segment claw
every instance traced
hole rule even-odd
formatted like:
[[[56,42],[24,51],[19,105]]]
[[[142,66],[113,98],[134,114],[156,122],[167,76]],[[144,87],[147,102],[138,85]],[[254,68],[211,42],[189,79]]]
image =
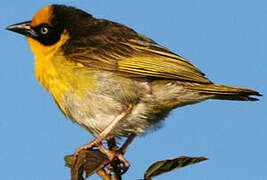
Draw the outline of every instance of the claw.
[[[130,164],[117,149],[117,148],[109,150],[104,146],[103,146],[102,142],[98,143],[98,142],[93,141],[89,143],[80,147],[81,148],[76,149],[74,156],[74,160],[72,166],[72,168],[75,168],[80,158],[80,152],[87,149],[91,149],[94,147],[98,147],[99,151],[106,155],[108,159],[109,159],[104,166],[110,164],[114,173],[118,175],[122,175],[122,174],[126,173],[130,166]]]
[[[116,159],[118,159],[119,169],[118,167],[119,170],[122,174],[126,172],[130,166],[129,162],[123,157],[123,151],[115,150],[110,150],[106,148],[102,145],[102,142],[112,130],[112,129],[116,127],[116,125],[130,113],[133,107],[133,106],[131,103],[128,108],[116,117],[100,134],[92,141],[87,144],[84,145],[77,149],[76,150],[74,156],[74,160],[72,166],[72,168],[76,167],[76,165],[78,161],[80,152],[83,150],[88,149],[90,149],[96,146],[97,147],[98,147],[101,152],[107,156],[110,162],[111,162]],[[122,166],[122,168],[120,164],[124,165]]]

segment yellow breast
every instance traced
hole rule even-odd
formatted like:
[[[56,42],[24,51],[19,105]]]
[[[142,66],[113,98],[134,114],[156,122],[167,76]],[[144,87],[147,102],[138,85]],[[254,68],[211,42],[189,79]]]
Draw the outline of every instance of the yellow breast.
[[[68,33],[63,33],[61,36],[60,41],[54,45],[50,46],[45,46],[41,44],[37,41],[31,38],[27,38],[35,57],[35,75],[39,82],[50,92],[62,111],[66,114],[66,110],[61,102],[67,93],[69,94],[71,93],[77,98],[81,99],[85,92],[93,88],[94,77],[89,75],[93,73],[85,68],[80,64],[72,62],[68,60],[64,57],[63,53],[60,48],[69,38]]]

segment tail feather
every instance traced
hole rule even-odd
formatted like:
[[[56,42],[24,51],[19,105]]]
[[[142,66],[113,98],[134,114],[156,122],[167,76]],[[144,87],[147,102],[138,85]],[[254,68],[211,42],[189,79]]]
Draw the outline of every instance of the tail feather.
[[[256,101],[259,99],[249,96],[262,96],[260,93],[254,90],[245,88],[235,87],[222,85],[210,84],[198,84],[200,85],[191,86],[187,87],[188,89],[195,90],[203,94],[207,94],[214,95],[213,99],[232,100],[251,101]]]

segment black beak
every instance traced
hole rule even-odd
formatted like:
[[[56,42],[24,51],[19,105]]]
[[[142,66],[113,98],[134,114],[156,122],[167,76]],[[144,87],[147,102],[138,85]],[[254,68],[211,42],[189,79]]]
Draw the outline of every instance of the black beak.
[[[31,24],[30,26],[31,21],[27,21],[25,22],[24,22],[8,26],[6,29],[17,33],[22,34],[29,37],[36,38],[38,37],[38,35],[35,31],[31,26]]]

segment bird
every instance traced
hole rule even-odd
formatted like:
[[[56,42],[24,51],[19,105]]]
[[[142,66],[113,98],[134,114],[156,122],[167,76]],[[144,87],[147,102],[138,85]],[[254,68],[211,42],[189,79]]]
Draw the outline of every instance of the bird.
[[[117,157],[124,163],[125,167],[129,167],[127,160],[120,154],[104,147],[101,142],[114,138],[133,137],[144,134],[159,127],[162,121],[167,117],[171,110],[182,106],[195,104],[210,99],[228,100],[255,101],[259,99],[250,96],[262,96],[259,92],[251,89],[215,84],[207,78],[203,72],[186,59],[173,52],[149,38],[122,24],[104,19],[98,19],[83,10],[71,6],[52,4],[41,9],[33,16],[32,20],[8,26],[7,30],[25,35],[35,59],[35,76],[45,89],[50,92],[58,107],[66,117],[89,132],[95,139],[75,151],[77,155],[82,149],[91,148],[96,146],[112,160]]]

